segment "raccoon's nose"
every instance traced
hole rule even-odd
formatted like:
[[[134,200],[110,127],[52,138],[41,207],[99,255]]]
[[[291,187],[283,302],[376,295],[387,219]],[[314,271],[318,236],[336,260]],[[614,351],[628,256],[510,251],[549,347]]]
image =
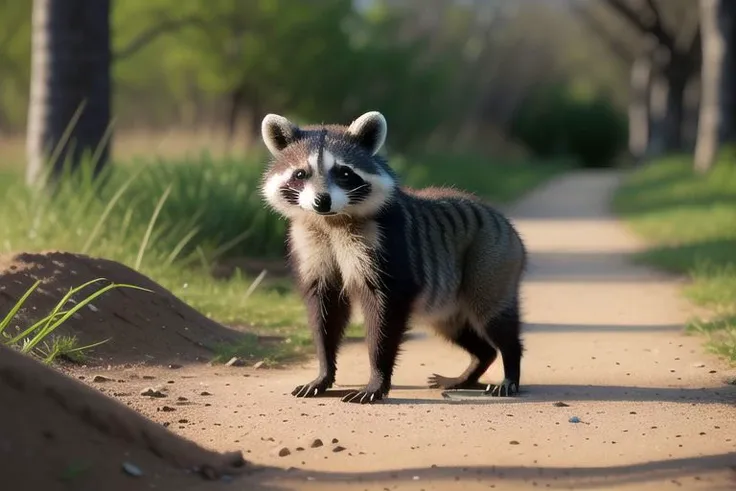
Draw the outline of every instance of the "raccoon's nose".
[[[320,193],[315,196],[313,207],[316,212],[321,213],[329,212],[331,208],[331,198],[330,194],[326,193]]]

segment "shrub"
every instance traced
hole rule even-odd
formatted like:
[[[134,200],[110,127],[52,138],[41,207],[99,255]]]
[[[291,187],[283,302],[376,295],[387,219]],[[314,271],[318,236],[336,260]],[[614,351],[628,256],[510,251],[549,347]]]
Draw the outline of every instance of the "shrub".
[[[574,98],[564,87],[550,86],[538,90],[525,100],[513,121],[511,127],[511,135],[529,148],[532,153],[542,158],[555,158],[568,157],[576,159],[582,167],[613,167],[616,158],[625,147],[627,135],[627,120],[606,98],[600,97],[585,99]]]

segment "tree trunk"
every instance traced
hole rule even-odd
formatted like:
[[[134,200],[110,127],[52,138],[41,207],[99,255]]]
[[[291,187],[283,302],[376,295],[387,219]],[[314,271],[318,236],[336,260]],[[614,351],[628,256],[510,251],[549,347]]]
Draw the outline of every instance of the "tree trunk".
[[[656,158],[664,153],[666,145],[665,130],[665,126],[668,115],[667,113],[668,87],[667,79],[659,74],[652,77],[649,96],[649,125],[647,153],[647,158]]]
[[[664,125],[665,150],[669,152],[674,152],[682,150],[682,139],[685,111],[685,93],[688,81],[688,77],[678,72],[668,76],[668,81],[666,105],[666,115]]]
[[[27,136],[27,166],[26,179],[29,184],[39,184],[48,170],[53,179],[58,178],[65,166],[75,171],[82,163],[84,157],[94,157],[94,174],[98,174],[107,162],[110,148],[109,138],[111,86],[110,67],[110,0],[33,0],[32,25],[32,64]]]
[[[701,72],[701,83],[702,91],[699,122],[698,137],[694,161],[695,170],[699,172],[707,172],[713,165],[720,141],[719,134],[723,107],[721,90],[723,83],[726,38],[722,29],[724,21],[719,21],[719,15],[720,5],[723,0],[700,0],[700,16],[703,56],[703,62]]]
[[[630,79],[631,89],[631,99],[628,110],[629,128],[629,151],[631,156],[636,164],[640,163],[647,151],[649,140],[650,96],[652,67],[650,58],[646,56],[636,60],[632,66]]]
[[[228,146],[231,146],[233,142],[237,128],[238,117],[241,111],[243,105],[245,92],[244,94],[244,88],[240,87],[235,89],[229,94],[228,101],[227,136],[227,140]]]

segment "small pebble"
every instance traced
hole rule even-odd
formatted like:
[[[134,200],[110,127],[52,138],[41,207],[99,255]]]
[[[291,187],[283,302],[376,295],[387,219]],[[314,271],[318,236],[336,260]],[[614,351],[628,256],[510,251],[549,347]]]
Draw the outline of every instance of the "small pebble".
[[[339,442],[340,441],[336,438],[333,438],[331,442],[333,444],[335,444]]]
[[[163,412],[171,412],[175,411],[175,408],[168,406],[164,406],[159,409]]]
[[[553,405],[556,407],[569,407],[569,405],[565,403],[560,401],[561,402],[555,402]]]
[[[254,369],[258,369],[262,366],[264,365],[264,361],[260,361],[256,363],[253,366]]]
[[[206,391],[203,391],[199,394],[202,396],[211,396],[212,394]]]
[[[169,364],[168,367],[170,369],[178,369],[182,368],[182,365],[173,363],[171,364]]]
[[[97,383],[101,383],[108,382],[112,381],[112,379],[104,376],[99,375],[95,375],[92,381],[92,382]]]
[[[311,448],[317,448],[323,446],[323,442],[319,439],[314,439],[310,445]]]
[[[345,447],[338,445],[333,448],[333,452],[338,453],[336,452],[341,452],[345,450],[346,450]]]
[[[127,462],[123,462],[122,467],[123,471],[127,474],[134,477],[139,477],[143,475],[143,473],[141,469],[137,466],[131,463]]]
[[[575,416],[571,417],[570,417],[568,421],[571,423],[580,423],[581,421],[579,417]]]
[[[224,365],[231,367],[242,367],[246,365],[245,361],[238,357],[233,357]]]
[[[514,445],[518,445],[521,443],[517,442],[519,441],[513,440],[509,442],[509,444]]]
[[[278,455],[281,457],[287,456],[291,454],[290,450],[286,447],[284,447],[279,450]]]
[[[147,388],[140,392],[140,396],[145,396],[157,398],[162,398],[167,396],[164,393],[159,390],[158,390],[151,388]]]

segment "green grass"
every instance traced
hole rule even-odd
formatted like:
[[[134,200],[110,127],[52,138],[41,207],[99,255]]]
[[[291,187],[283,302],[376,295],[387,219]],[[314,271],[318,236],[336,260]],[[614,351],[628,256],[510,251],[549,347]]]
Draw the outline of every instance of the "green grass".
[[[47,315],[25,328],[18,328],[14,333],[10,332],[11,323],[41,282],[41,280],[36,281],[0,320],[0,344],[16,349],[22,353],[33,355],[40,358],[46,363],[50,363],[59,358],[65,358],[71,361],[80,362],[85,360],[84,352],[109,340],[102,340],[89,345],[79,346],[75,337],[71,336],[55,336],[55,331],[80,310],[94,299],[115,288],[130,288],[146,291],[150,290],[132,285],[111,283],[86,296],[79,301],[71,302],[73,296],[86,288],[105,279],[99,278],[70,289]]]
[[[639,261],[673,272],[688,274],[692,280],[685,290],[685,294],[694,302],[709,309],[712,314],[709,319],[699,319],[690,323],[689,330],[706,334],[710,349],[736,363],[736,160],[727,149],[709,174],[701,176],[693,174],[691,156],[676,156],[662,159],[635,171],[626,180],[615,196],[614,205],[618,213],[630,222],[633,230],[651,242],[652,246],[638,257]]]
[[[405,184],[413,187],[438,186],[447,185],[473,192],[497,204],[505,204],[511,202],[552,177],[572,168],[572,162],[565,160],[520,160],[508,161],[490,160],[486,157],[474,154],[433,153],[426,155],[412,157],[400,156],[391,160],[390,164],[396,169]]]
[[[93,180],[85,173],[62,182],[51,195],[30,190],[22,184],[22,173],[6,169],[0,184],[0,249],[4,252],[36,252],[51,249],[82,253],[117,261],[134,268],[156,281],[197,310],[227,325],[242,326],[251,331],[287,337],[287,341],[261,353],[251,338],[245,338],[243,345],[219,350],[218,359],[248,352],[276,360],[303,350],[307,324],[304,308],[287,281],[267,276],[262,280],[237,273],[228,279],[218,279],[210,273],[217,261],[227,258],[283,258],[286,223],[265,207],[257,189],[266,157],[257,154],[247,159],[228,158],[214,160],[203,154],[200,158],[180,161],[135,161],[115,166],[103,179]],[[530,162],[500,163],[469,155],[431,155],[413,159],[397,158],[395,166],[406,184],[413,186],[450,185],[476,192],[496,203],[507,203],[569,166],[560,162],[538,163]],[[352,324],[349,334],[359,333],[359,326]]]

